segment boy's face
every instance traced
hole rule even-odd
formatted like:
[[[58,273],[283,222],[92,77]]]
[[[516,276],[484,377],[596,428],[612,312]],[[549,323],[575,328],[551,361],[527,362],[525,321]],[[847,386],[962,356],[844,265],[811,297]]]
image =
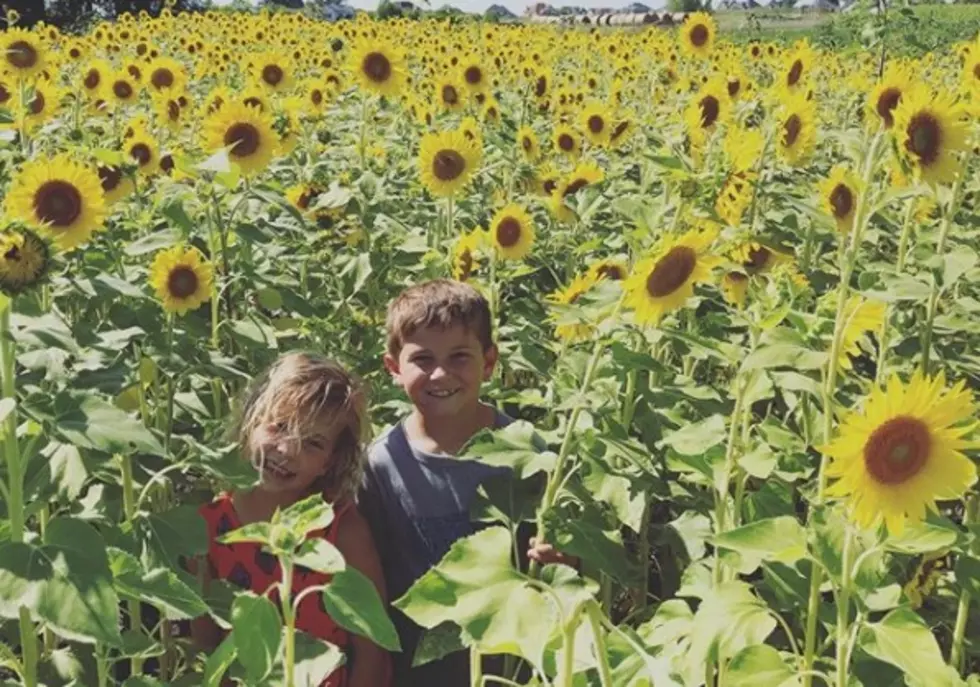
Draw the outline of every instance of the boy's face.
[[[493,345],[485,351],[475,332],[462,325],[455,325],[445,329],[436,327],[419,329],[405,339],[397,357],[387,354],[384,359],[385,365],[395,381],[404,388],[413,405],[426,417],[451,416],[478,407],[481,384],[490,379],[497,360],[497,349]]]
[[[328,431],[316,428],[330,427],[330,417],[322,417],[298,437],[290,433],[284,418],[272,418],[256,427],[252,432],[249,449],[252,464],[259,472],[262,489],[275,492],[294,491],[305,491],[329,469],[333,440]]]

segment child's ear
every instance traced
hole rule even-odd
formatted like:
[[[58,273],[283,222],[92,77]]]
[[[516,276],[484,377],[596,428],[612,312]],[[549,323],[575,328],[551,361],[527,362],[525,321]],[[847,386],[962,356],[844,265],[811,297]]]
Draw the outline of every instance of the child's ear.
[[[484,353],[484,364],[483,377],[484,381],[489,381],[492,377],[495,368],[499,358],[499,352],[496,345],[491,345]]]
[[[400,374],[400,370],[398,360],[399,359],[387,353],[383,357],[383,363],[385,368],[396,382],[401,381],[399,380]]]

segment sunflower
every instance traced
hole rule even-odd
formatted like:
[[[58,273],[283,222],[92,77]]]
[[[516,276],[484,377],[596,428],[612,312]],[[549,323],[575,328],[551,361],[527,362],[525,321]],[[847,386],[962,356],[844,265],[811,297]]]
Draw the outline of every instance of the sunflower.
[[[273,109],[271,100],[268,92],[259,85],[251,82],[242,92],[237,95],[238,102],[248,107],[256,108],[262,113],[271,113]]]
[[[421,181],[433,195],[447,197],[451,196],[467,184],[479,164],[480,152],[458,129],[439,133],[428,133],[422,137],[419,160]]]
[[[852,518],[862,527],[876,526],[883,520],[890,535],[901,535],[908,520],[923,521],[927,508],[936,512],[936,501],[959,498],[976,482],[978,468],[961,451],[973,444],[962,439],[975,428],[976,409],[970,392],[962,381],[947,390],[944,373],[930,379],[917,370],[907,385],[894,374],[885,388],[875,387],[860,410],[853,410],[842,420],[836,439],[819,450],[832,459],[826,474],[838,480],[827,489],[828,496],[845,498]]]
[[[445,76],[435,82],[435,101],[440,108],[448,112],[457,112],[463,109],[465,105],[465,93],[455,79],[449,76]]]
[[[517,131],[517,140],[524,158],[530,162],[536,161],[541,154],[540,145],[535,131],[529,125],[524,125]]]
[[[404,85],[407,72],[403,53],[390,44],[371,39],[363,39],[353,49],[350,56],[350,69],[355,75],[361,87],[371,92],[388,97],[392,97],[400,93]]]
[[[81,81],[84,92],[90,97],[95,98],[100,96],[103,90],[106,81],[114,71],[111,65],[103,59],[96,59],[89,62],[81,71]]]
[[[868,122],[880,123],[887,129],[891,129],[894,124],[894,111],[905,95],[911,89],[912,79],[909,71],[900,66],[888,66],[881,80],[872,91],[867,102]]]
[[[47,65],[46,52],[44,44],[36,34],[17,28],[10,28],[0,34],[0,52],[3,56],[1,70],[24,79],[32,79],[41,73]]]
[[[961,74],[961,79],[964,89],[967,93],[971,93],[974,100],[980,97],[980,39],[965,51],[964,58],[964,62]]]
[[[581,128],[590,142],[596,146],[604,146],[609,142],[612,128],[612,117],[608,107],[599,102],[593,101],[582,110],[579,119]]]
[[[710,79],[698,92],[690,102],[685,113],[685,120],[692,139],[696,145],[703,145],[719,125],[726,120],[730,105],[730,100],[725,89],[724,83],[717,79]]]
[[[39,79],[29,88],[25,90],[26,104],[20,107],[24,125],[28,130],[32,130],[49,120],[57,113],[62,97],[62,92],[54,83],[46,79]]]
[[[454,247],[452,263],[452,274],[455,281],[467,282],[479,265],[479,259],[477,251],[481,248],[485,240],[486,232],[478,227],[470,232],[463,234],[456,243]]]
[[[758,162],[765,144],[765,138],[762,132],[758,129],[739,126],[731,126],[726,133],[723,144],[723,150],[733,169],[737,172],[744,172],[754,168]]]
[[[748,241],[737,246],[732,250],[731,258],[734,262],[739,263],[741,267],[749,276],[753,276],[768,273],[778,266],[790,260],[790,256],[775,250],[770,247],[755,241]]]
[[[151,266],[149,281],[166,312],[182,315],[188,311],[196,309],[210,298],[212,286],[213,272],[211,264],[197,248],[178,245],[170,249],[157,253]]]
[[[505,259],[518,260],[524,258],[529,252],[533,244],[535,235],[534,227],[531,217],[521,206],[511,203],[495,213],[490,226],[490,234],[493,245],[499,255]]]
[[[587,273],[575,277],[570,284],[566,287],[546,296],[546,301],[556,305],[563,306],[574,305],[579,298],[590,290],[596,284],[596,280],[591,274]],[[566,321],[561,312],[552,314],[550,318],[555,324],[555,333],[558,338],[571,343],[586,340],[591,337],[593,329],[592,325],[577,318],[573,321]]]
[[[797,42],[792,51],[787,54],[782,71],[782,79],[779,85],[785,92],[794,93],[803,90],[813,65],[816,54],[806,40]]]
[[[51,237],[59,249],[66,250],[73,248],[87,241],[94,231],[101,228],[105,215],[104,199],[98,175],[92,170],[63,155],[44,161],[37,160],[23,165],[13,182],[6,199],[7,212],[13,217]]]
[[[822,203],[827,213],[833,217],[837,225],[838,231],[844,234],[849,234],[854,224],[855,212],[860,192],[861,184],[855,175],[844,166],[838,165],[833,168],[829,177],[819,184],[819,191]]]
[[[468,116],[461,121],[458,129],[466,138],[470,142],[480,151],[483,147],[483,142],[482,131],[479,123],[473,116]]]
[[[291,89],[293,85],[293,67],[289,58],[282,54],[275,52],[265,52],[252,58],[252,77],[254,81],[272,92],[279,93]]]
[[[259,109],[233,102],[226,103],[208,118],[204,124],[205,146],[211,152],[227,149],[230,160],[238,165],[244,175],[250,176],[265,169],[277,152],[277,144],[278,138],[270,116],[262,113]]]
[[[118,71],[110,76],[106,84],[106,96],[116,103],[128,105],[133,103],[139,98],[139,85],[136,79],[132,75],[125,71]]]
[[[556,127],[552,138],[555,150],[572,159],[576,159],[581,153],[581,139],[578,133],[571,127],[565,124],[561,124]]]
[[[845,370],[852,369],[851,356],[857,356],[861,354],[860,344],[865,338],[866,334],[879,331],[886,315],[886,309],[883,302],[864,299],[859,296],[855,295],[850,297],[845,305],[843,316],[845,324],[841,339],[838,365]]]
[[[158,121],[165,127],[175,134],[180,133],[187,122],[192,110],[189,100],[184,96],[174,97],[173,93],[157,95],[153,99],[153,105]],[[187,104],[181,106],[181,101]]]
[[[491,124],[499,124],[501,119],[501,115],[499,102],[493,97],[491,96],[487,98],[482,107],[482,116],[484,121]]]
[[[707,57],[711,52],[717,30],[716,25],[712,17],[704,12],[694,12],[688,16],[681,27],[679,35],[681,51],[690,56],[701,58]]]
[[[727,177],[715,202],[715,210],[718,216],[730,226],[736,227],[740,225],[742,217],[752,201],[757,174],[749,171],[742,172],[736,171]]]
[[[134,161],[141,175],[150,176],[159,171],[160,153],[159,145],[153,136],[143,127],[135,127],[133,135],[125,140],[124,149],[127,156]]]
[[[534,185],[536,192],[540,195],[550,198],[561,183],[561,172],[555,167],[549,164],[538,168],[534,173]]]
[[[42,238],[29,229],[14,229],[0,235],[0,291],[9,296],[17,295],[40,283],[47,275],[51,263],[49,246]]]
[[[326,110],[328,105],[334,94],[333,91],[315,80],[307,80],[303,85],[303,92],[304,110],[305,114],[315,116],[322,115]]]
[[[658,324],[664,315],[682,307],[693,294],[695,283],[709,280],[712,268],[721,263],[720,258],[708,255],[707,251],[718,234],[713,231],[699,232],[691,231],[681,236],[669,236],[665,238],[651,256],[639,262],[624,284],[626,295],[625,304],[635,310],[635,317],[638,324]]]
[[[612,281],[623,281],[628,275],[628,269],[627,265],[624,261],[608,258],[597,261],[589,266],[587,273],[592,280],[597,281],[604,279],[608,279]]]
[[[99,165],[97,170],[104,196],[105,203],[107,207],[130,195],[135,189],[135,185],[131,177],[125,174],[123,170],[117,167]]]
[[[736,271],[729,271],[723,277],[721,283],[722,294],[725,300],[739,309],[744,308],[746,302],[749,282],[749,277],[742,272]]]
[[[166,57],[157,57],[146,67],[147,85],[151,90],[158,93],[167,92],[173,92],[178,93],[183,91],[187,81],[186,73],[182,65],[174,59]]]
[[[897,140],[900,154],[915,171],[917,177],[929,184],[944,183],[954,180],[959,172],[960,164],[959,153],[968,149],[968,125],[963,108],[950,93],[941,92],[931,95],[925,87],[918,87],[909,92],[900,102],[894,113],[895,125],[892,130]]]
[[[489,85],[489,80],[485,69],[476,55],[473,55],[460,62],[459,68],[460,80],[464,85],[466,89],[472,93],[481,93],[486,91]]]
[[[923,605],[925,598],[932,594],[938,582],[943,577],[943,570],[946,566],[946,560],[949,550],[940,550],[927,553],[922,558],[910,580],[903,586],[903,590],[913,609],[918,609]]]
[[[547,102],[549,97],[552,85],[552,76],[551,71],[546,68],[540,67],[532,67],[531,80],[531,90],[536,100],[539,104]]]
[[[610,130],[610,137],[609,144],[611,148],[617,149],[627,142],[634,131],[636,122],[634,113],[627,112],[620,115],[614,120]]]
[[[806,99],[805,95],[787,97],[782,104],[778,130],[776,135],[777,147],[780,156],[791,165],[799,165],[811,154],[816,142],[816,119],[814,103]]]

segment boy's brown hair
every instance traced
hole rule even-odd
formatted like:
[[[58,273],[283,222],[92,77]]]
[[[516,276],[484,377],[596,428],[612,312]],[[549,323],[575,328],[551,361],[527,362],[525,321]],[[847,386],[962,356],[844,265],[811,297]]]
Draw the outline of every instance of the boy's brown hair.
[[[446,279],[437,279],[411,286],[400,293],[389,305],[386,324],[388,354],[398,356],[406,338],[419,329],[434,327],[445,329],[457,325],[461,325],[474,332],[485,350],[493,346],[492,329],[489,303],[484,296],[471,286],[464,283]]]
[[[366,395],[360,381],[336,362],[315,353],[291,352],[281,356],[253,382],[245,397],[243,405],[233,428],[234,435],[243,453],[248,454],[253,431],[264,422],[284,421],[287,433],[298,439],[316,432],[332,436],[331,463],[327,473],[313,485],[321,491],[329,486],[335,489],[337,498],[353,496],[360,484],[364,465],[364,447],[370,427],[367,415]],[[326,411],[330,414],[329,426],[316,426]]]

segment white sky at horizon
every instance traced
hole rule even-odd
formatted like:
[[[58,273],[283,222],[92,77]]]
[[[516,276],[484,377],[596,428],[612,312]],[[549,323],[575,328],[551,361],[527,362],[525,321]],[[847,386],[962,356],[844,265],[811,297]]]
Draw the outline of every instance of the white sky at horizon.
[[[426,9],[436,9],[447,3],[467,12],[482,12],[494,4],[503,5],[520,17],[527,6],[534,4],[532,0],[454,0],[429,0],[430,7],[426,6],[423,0],[411,0],[417,5]],[[585,8],[599,7],[604,8],[614,8],[623,7],[629,4],[634,0],[609,0],[605,2],[594,0],[548,0],[548,4],[556,7],[572,5]],[[380,0],[346,0],[347,4],[357,9],[374,10],[377,6]],[[649,7],[656,9],[664,5],[664,0],[638,0]],[[229,5],[233,0],[214,0],[214,5]]]

